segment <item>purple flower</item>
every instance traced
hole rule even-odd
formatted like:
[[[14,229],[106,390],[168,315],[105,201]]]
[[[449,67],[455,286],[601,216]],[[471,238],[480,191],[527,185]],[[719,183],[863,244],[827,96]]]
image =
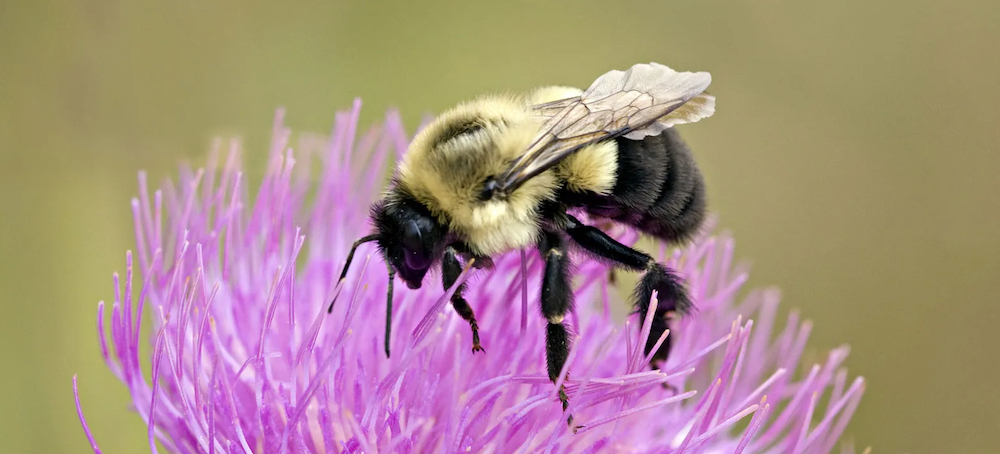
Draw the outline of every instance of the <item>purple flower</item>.
[[[133,200],[137,254],[127,253],[124,283],[115,274],[115,297],[108,326],[102,301],[97,316],[101,349],[109,369],[129,388],[135,412],[147,423],[150,449],[157,453],[156,441],[173,453],[520,452],[826,453],[834,449],[864,390],[862,378],[851,381],[842,366],[848,348],[836,348],[818,365],[800,363],[811,325],[792,313],[782,330],[775,329],[779,294],[774,290],[752,291],[738,298],[747,277],[745,269],[733,264],[734,244],[729,237],[703,237],[666,258],[685,277],[699,310],[674,324],[676,338],[665,372],[649,371],[642,353],[650,322],[633,315],[624,322],[613,319],[611,309],[625,304],[609,285],[605,266],[576,256],[576,310],[568,317],[576,338],[564,377],[575,422],[584,426],[575,433],[568,426],[544,363],[544,321],[536,307],[541,264],[535,252],[498,256],[494,270],[462,274],[472,281],[466,296],[478,315],[485,354],[472,354],[469,325],[450,309],[447,293],[433,286],[396,292],[391,359],[383,354],[387,272],[371,245],[363,246],[342,290],[333,287],[352,241],[369,232],[368,205],[380,194],[391,155],[404,152],[408,140],[398,116],[390,112],[384,123],[355,138],[360,102],[350,112],[339,114],[330,137],[302,135],[294,145],[278,111],[268,167],[254,197],[249,188],[259,183],[242,172],[239,144],[214,149],[204,170],[181,169],[180,180],[150,194],[144,173],[139,176],[139,197]],[[142,324],[152,333],[152,371],[141,367]],[[617,227],[608,232],[627,244],[637,240],[636,232]],[[338,290],[341,296],[333,314],[326,314],[326,304]],[[99,451],[80,409],[81,422],[95,452]]]

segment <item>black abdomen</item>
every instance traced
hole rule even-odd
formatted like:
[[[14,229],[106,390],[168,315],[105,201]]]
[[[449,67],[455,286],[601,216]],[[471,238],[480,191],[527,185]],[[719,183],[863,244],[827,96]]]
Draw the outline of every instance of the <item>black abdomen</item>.
[[[671,128],[656,136],[647,137],[642,140],[616,139],[618,147],[618,163],[617,182],[610,195],[586,197],[582,207],[593,215],[609,218],[637,228],[645,233],[673,243],[685,241],[695,234],[705,217],[706,199],[703,179],[690,150],[675,130]]]

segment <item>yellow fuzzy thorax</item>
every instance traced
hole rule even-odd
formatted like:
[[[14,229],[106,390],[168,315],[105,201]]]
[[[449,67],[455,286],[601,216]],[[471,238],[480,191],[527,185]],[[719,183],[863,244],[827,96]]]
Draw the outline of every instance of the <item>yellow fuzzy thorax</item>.
[[[555,198],[557,189],[564,187],[574,191],[590,191],[607,194],[614,185],[617,159],[617,148],[613,141],[584,148],[555,167],[530,179],[502,200],[480,201],[479,196],[484,181],[503,173],[513,161],[523,153],[538,134],[543,121],[532,114],[531,105],[565,97],[569,88],[539,89],[527,97],[509,96],[490,96],[461,104],[441,114],[414,138],[399,167],[399,186],[432,212],[441,223],[467,243],[475,254],[490,256],[514,249],[533,246],[539,237],[541,225],[538,212],[542,203]],[[473,132],[455,133],[471,126],[476,125]],[[567,96],[579,95],[578,91]]]
[[[557,176],[569,190],[576,192],[592,192],[603,195],[611,192],[617,180],[617,159],[618,149],[615,141],[607,141],[583,148],[567,158],[555,167]],[[582,90],[573,87],[554,86],[538,88],[528,95],[530,105],[540,104],[581,95]]]

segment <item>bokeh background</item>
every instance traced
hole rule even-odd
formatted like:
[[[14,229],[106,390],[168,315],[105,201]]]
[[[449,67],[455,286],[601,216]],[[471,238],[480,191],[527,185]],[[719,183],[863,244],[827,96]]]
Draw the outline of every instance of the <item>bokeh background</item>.
[[[997,347],[1000,341],[1000,82],[1000,7],[995,0],[948,2],[936,0],[565,2],[307,2],[62,0],[50,1],[4,0],[0,5],[0,310],[0,452],[89,453],[73,407],[70,377],[80,373],[82,399],[93,430],[106,453],[145,452],[145,425],[127,409],[127,392],[102,365],[93,325],[97,300],[112,298],[111,273],[124,268],[124,251],[133,245],[130,209],[137,169],[147,169],[156,183],[172,175],[179,160],[202,161],[214,135],[244,136],[252,168],[260,169],[275,107],[287,106],[289,124],[297,130],[328,131],[335,112],[359,95],[365,102],[364,122],[376,121],[386,108],[399,107],[411,130],[421,116],[483,92],[525,89],[545,83],[585,85],[607,70],[654,60],[680,69],[712,71],[719,109],[712,119],[683,128],[706,175],[720,226],[735,232],[739,256],[753,259],[753,284],[777,284],[784,290],[783,309],[797,308],[815,322],[812,348],[821,351],[848,342],[853,348],[848,367],[870,380],[865,399],[848,431],[860,446],[873,445],[879,453],[994,452],[1000,441],[1000,392]]]

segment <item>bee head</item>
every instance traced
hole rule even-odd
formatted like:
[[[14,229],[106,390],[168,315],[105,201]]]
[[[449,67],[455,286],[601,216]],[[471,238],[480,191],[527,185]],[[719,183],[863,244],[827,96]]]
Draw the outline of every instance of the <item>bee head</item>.
[[[446,228],[438,223],[427,209],[411,198],[405,197],[397,200],[378,202],[372,209],[372,215],[379,237],[378,244],[385,258],[396,271],[409,288],[414,289],[420,288],[422,280],[429,269],[441,256],[445,247]]]

